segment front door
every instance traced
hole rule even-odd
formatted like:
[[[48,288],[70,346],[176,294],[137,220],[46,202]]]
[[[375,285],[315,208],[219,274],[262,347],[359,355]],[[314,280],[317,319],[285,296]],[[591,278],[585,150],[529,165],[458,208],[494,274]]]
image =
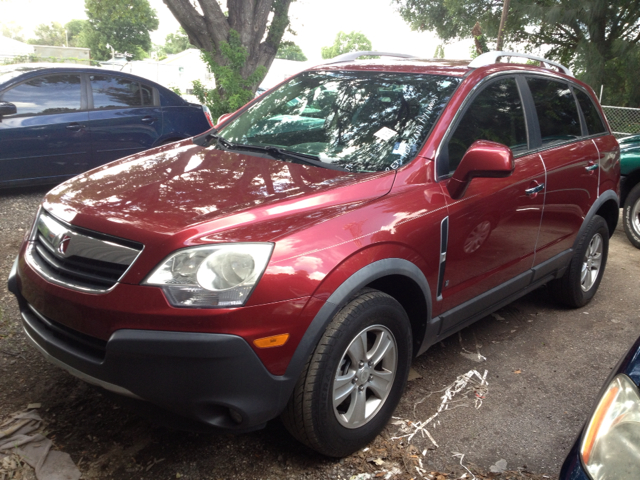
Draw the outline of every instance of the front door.
[[[443,302],[444,312],[458,306],[518,276],[531,268],[544,202],[544,191],[536,191],[545,181],[544,166],[538,154],[530,153],[523,104],[516,79],[512,77],[502,77],[488,83],[472,100],[452,134],[443,144],[449,163],[449,172],[453,173],[468,148],[475,140],[490,140],[509,146],[516,157],[514,173],[506,178],[476,178],[472,180],[464,196],[456,200],[447,196],[449,221],[445,271],[442,278],[441,295],[437,301]],[[443,317],[442,332],[454,327],[460,317],[452,315]]]
[[[0,124],[0,184],[13,184],[22,179],[50,179],[70,177],[87,169],[91,145],[90,135],[86,127],[88,114],[80,75],[67,73],[36,77],[21,83],[0,93],[0,99],[14,104],[18,110],[16,114],[2,117]]]

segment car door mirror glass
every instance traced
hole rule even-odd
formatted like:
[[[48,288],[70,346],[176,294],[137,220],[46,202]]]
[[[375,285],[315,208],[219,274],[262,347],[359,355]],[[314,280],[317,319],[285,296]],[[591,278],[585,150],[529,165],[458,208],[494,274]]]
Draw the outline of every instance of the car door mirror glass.
[[[15,105],[12,103],[0,100],[0,117],[7,115],[12,115],[17,113],[17,109]]]
[[[511,149],[505,145],[490,141],[480,140],[473,143],[464,155],[450,180],[447,186],[449,193],[453,199],[458,199],[463,196],[469,184],[473,178],[478,177],[503,178],[509,176],[515,168],[515,162]]]

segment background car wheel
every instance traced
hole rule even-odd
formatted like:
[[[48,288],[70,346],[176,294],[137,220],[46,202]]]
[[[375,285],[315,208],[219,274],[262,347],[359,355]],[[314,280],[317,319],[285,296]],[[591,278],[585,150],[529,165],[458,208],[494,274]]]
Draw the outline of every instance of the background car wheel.
[[[623,221],[624,229],[628,239],[636,248],[640,248],[640,184],[637,184],[629,193],[625,201],[623,212]]]
[[[553,297],[559,302],[575,308],[586,305],[596,293],[604,272],[608,253],[609,237],[609,231],[606,221],[601,217],[597,215],[590,221],[577,246],[567,270],[562,278],[554,280],[548,284]]]
[[[346,456],[371,442],[387,424],[400,399],[406,383],[411,360],[412,348],[411,330],[409,320],[402,306],[390,296],[375,290],[365,290],[340,311],[331,322],[303,370],[282,418],[283,422],[292,435],[311,448],[325,455],[336,457]]]

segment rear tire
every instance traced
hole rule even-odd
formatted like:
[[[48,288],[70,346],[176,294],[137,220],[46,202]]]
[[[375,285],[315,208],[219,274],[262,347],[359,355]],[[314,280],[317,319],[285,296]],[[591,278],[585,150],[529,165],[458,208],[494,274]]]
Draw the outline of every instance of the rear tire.
[[[387,424],[400,399],[406,383],[411,361],[412,344],[410,323],[406,313],[400,304],[389,295],[375,290],[366,290],[358,295],[336,315],[329,325],[303,370],[282,418],[284,425],[294,437],[311,448],[327,456],[340,457],[348,455],[370,443]]]
[[[609,230],[606,221],[597,214],[591,219],[578,243],[567,270],[563,276],[549,283],[549,290],[556,301],[574,308],[581,307],[589,303],[597,291],[605,269],[608,254],[609,236]]]
[[[636,248],[640,248],[640,183],[635,185],[626,198],[623,210],[623,222],[624,230],[628,239]]]

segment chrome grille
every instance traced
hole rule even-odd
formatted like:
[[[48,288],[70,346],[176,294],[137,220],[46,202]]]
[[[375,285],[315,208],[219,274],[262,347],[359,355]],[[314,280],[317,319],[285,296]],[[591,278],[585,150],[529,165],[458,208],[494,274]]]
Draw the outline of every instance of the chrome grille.
[[[79,290],[95,292],[105,292],[114,286],[123,276],[142,250],[141,244],[100,234],[66,224],[56,219],[42,210],[33,232],[32,241],[27,252],[30,263],[46,278],[54,283]]]

